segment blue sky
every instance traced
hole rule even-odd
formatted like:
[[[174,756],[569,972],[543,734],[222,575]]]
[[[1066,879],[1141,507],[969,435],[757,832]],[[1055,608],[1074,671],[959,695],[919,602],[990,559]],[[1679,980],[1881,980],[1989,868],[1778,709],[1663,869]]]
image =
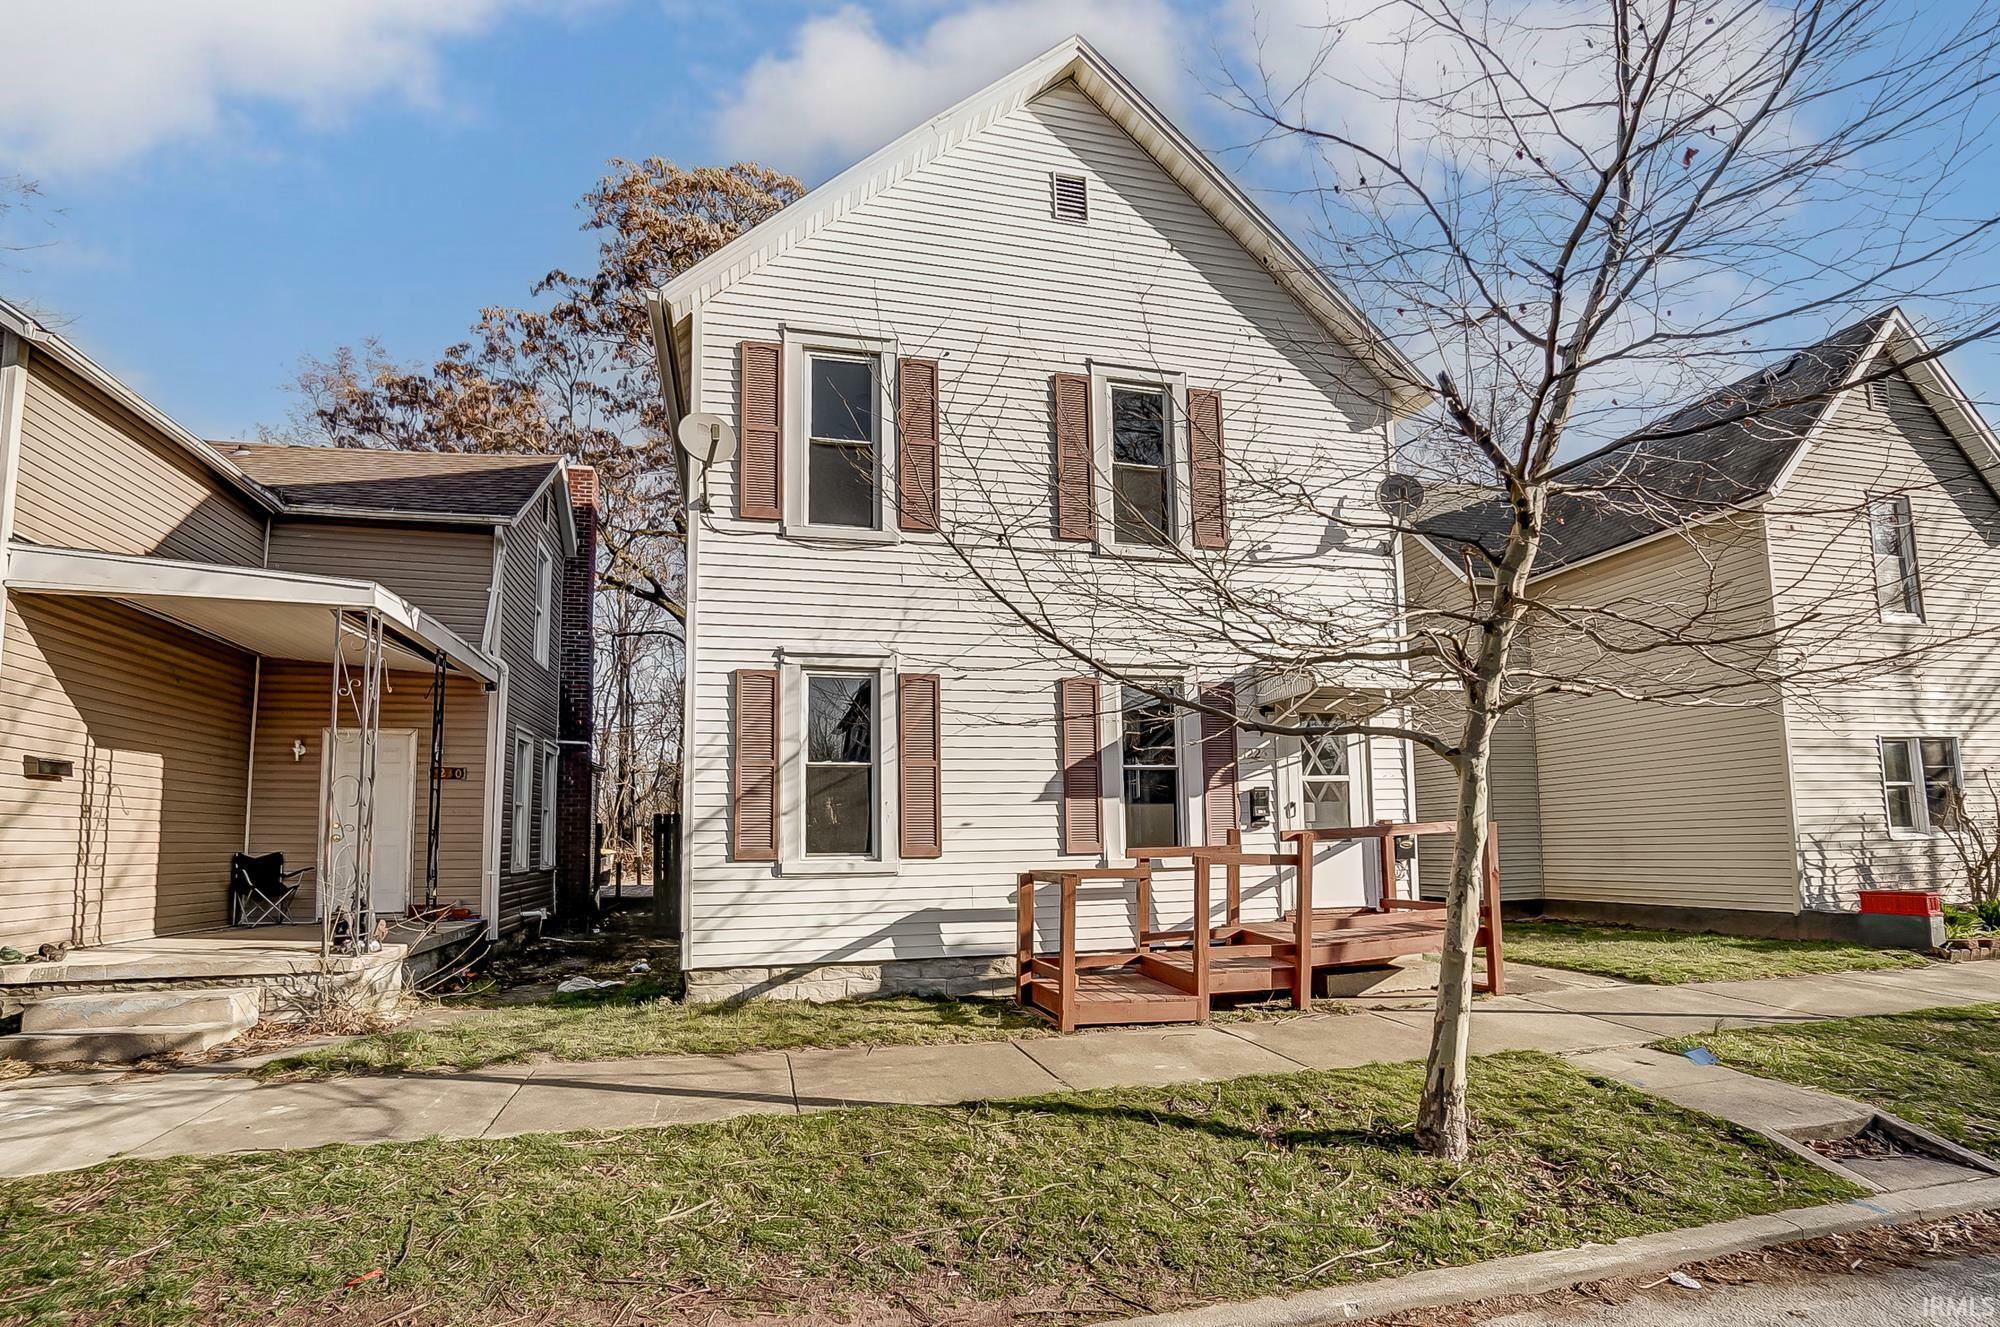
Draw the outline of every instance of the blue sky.
[[[269,6],[260,0],[102,0],[9,17],[12,56],[0,50],[0,173],[34,176],[45,194],[32,214],[9,221],[0,241],[37,247],[0,255],[0,292],[54,319],[75,342],[191,428],[216,437],[283,422],[298,358],[375,335],[400,359],[424,359],[464,332],[481,304],[523,302],[531,282],[550,267],[590,261],[574,203],[611,158],[661,154],[691,165],[751,155],[815,181],[1075,27],[1086,31],[1211,149],[1242,136],[1203,95],[1194,75],[1271,5],[1191,0],[895,0],[873,5],[675,0],[343,0]],[[1983,351],[1956,362],[1970,385],[2000,380]],[[1163,22],[1179,7],[1194,23]]]

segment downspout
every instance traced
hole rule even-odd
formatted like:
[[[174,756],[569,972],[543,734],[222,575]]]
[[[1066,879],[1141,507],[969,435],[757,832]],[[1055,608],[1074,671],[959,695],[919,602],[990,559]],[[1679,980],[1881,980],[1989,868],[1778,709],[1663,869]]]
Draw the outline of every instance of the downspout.
[[[261,673],[262,655],[253,657],[253,689],[250,707],[249,736],[246,759],[246,786],[243,843],[243,851],[248,854],[251,848],[256,763],[255,756],[261,696]]]
[[[20,436],[27,377],[28,345],[15,333],[0,330],[0,666],[5,664],[5,627],[7,608],[6,575],[14,517],[20,455]]]

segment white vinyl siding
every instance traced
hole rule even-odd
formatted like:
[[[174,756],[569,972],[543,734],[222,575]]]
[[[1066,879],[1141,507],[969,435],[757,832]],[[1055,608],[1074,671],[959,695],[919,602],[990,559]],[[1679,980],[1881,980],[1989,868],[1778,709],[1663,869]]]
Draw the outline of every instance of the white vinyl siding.
[[[1994,695],[2000,695],[2000,654],[1991,645],[2000,628],[2000,502],[1905,376],[1885,379],[1886,410],[1855,392],[1836,400],[1817,440],[1769,511],[1771,561],[1784,616],[1816,614],[1833,623],[1838,638],[1824,643],[1823,665],[1847,655],[1877,657],[1922,644],[1930,648],[1909,670],[1879,670],[1872,680],[1817,679],[1802,684],[1784,707],[1799,828],[1798,852],[1806,908],[1853,909],[1861,888],[1935,888],[1962,899],[1965,890],[1955,855],[1932,836],[1892,832],[1886,815],[1879,740],[1884,736],[1956,736],[1969,814],[1992,821],[1985,774],[2000,780],[2000,727],[1992,722]],[[1917,549],[1924,559],[1923,621],[1874,621],[1878,605],[1873,542],[1860,503],[1870,494],[1896,493],[1907,498]]]
[[[1784,726],[1774,693],[1746,687],[1679,705],[1635,702],[1609,694],[1538,701],[1533,719],[1544,896],[1551,900],[1775,912],[1793,912],[1798,904],[1788,791]],[[1761,523],[1749,514],[1653,541],[1538,584],[1538,593],[1555,602],[1613,605],[1670,625],[1701,613],[1699,632],[1722,635],[1754,631],[1769,618],[1770,591]],[[1643,666],[1672,668],[1684,687],[1700,681],[1701,662],[1686,651]],[[1536,659],[1559,673],[1561,663]]]
[[[698,966],[1001,955],[1012,948],[1015,873],[1058,865],[1058,814],[1055,685],[1077,665],[1036,647],[936,541],[846,542],[795,539],[734,518],[734,465],[708,474],[709,513],[691,538],[689,965]],[[707,300],[699,313],[696,407],[734,418],[739,342],[789,339],[791,327],[897,338],[896,353],[939,360],[945,526],[995,501],[1027,558],[1059,557],[1087,577],[1124,562],[1049,538],[1050,375],[1106,364],[1167,365],[1190,385],[1222,389],[1232,463],[1287,464],[1324,479],[1322,505],[1369,506],[1387,445],[1379,388],[1195,203],[1072,85],[1010,112]],[[731,669],[771,667],[775,651],[836,655],[894,654],[895,669],[941,675],[944,854],[869,875],[805,875],[727,859]],[[1359,599],[1382,622],[1392,613],[1393,563],[1369,540],[1324,548],[1325,521],[1274,519],[1246,495],[1231,507],[1232,543],[1255,549],[1284,583]],[[1374,743],[1375,815],[1403,816],[1404,747]],[[1053,169],[1087,178],[1091,224],[1081,227],[1050,218],[1046,180]],[[1273,742],[1244,737],[1238,789],[1273,785]],[[1130,936],[1129,904],[1106,900],[1087,922],[1104,937]],[[1179,886],[1160,889],[1159,923],[1188,907]],[[1275,850],[1278,820],[1245,836],[1258,851]],[[1146,661],[1148,641],[1128,634],[1107,645]],[[880,726],[893,735],[896,711],[884,694]],[[894,792],[894,766],[883,766],[884,795]],[[888,818],[882,844],[895,846],[896,822]]]

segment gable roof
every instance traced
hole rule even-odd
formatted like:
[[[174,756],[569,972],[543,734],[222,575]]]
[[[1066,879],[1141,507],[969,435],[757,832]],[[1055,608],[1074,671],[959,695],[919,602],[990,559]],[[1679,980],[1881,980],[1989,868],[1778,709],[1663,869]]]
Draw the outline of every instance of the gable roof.
[[[1114,121],[1303,307],[1385,384],[1395,413],[1408,414],[1431,399],[1424,376],[1348,298],[1332,285],[1267,215],[1089,43],[1074,34],[1031,61],[941,113],[841,173],[672,279],[654,297],[656,340],[666,384],[680,382],[672,329],[698,305],[932,160],[948,152],[1045,91],[1071,80]]]
[[[289,514],[393,517],[489,524],[511,523],[547,486],[564,463],[558,457],[380,450],[243,442],[216,442],[211,445],[279,499]]]
[[[1899,310],[1889,309],[1872,315],[1652,422],[1624,438],[1556,469],[1546,531],[1535,574],[1544,575],[1760,499],[1776,489],[1833,405],[1839,389],[1856,378],[1891,340],[1906,340],[1924,355],[1929,353]],[[1422,537],[1454,564],[1475,548],[1496,559],[1512,522],[1508,503],[1491,489],[1468,486],[1447,492],[1436,507],[1422,511],[1414,522]],[[1967,447],[1976,464],[1987,470],[1999,454],[1983,443]],[[1908,366],[1913,381],[1943,374],[1932,358]]]

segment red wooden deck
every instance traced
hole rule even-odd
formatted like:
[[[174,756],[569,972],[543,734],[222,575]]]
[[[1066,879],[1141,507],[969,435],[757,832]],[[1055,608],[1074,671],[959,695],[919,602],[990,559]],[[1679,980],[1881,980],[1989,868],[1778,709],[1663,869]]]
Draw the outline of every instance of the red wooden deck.
[[[1108,1023],[1205,1022],[1217,995],[1289,992],[1296,1007],[1308,1007],[1315,970],[1377,964],[1401,956],[1437,952],[1443,949],[1447,914],[1443,904],[1395,897],[1394,842],[1397,837],[1452,832],[1451,823],[1384,824],[1320,835],[1300,831],[1287,835],[1293,850],[1275,854],[1245,853],[1236,841],[1224,846],[1136,850],[1136,867],[1021,874],[1017,888],[1017,994],[1021,1003],[1050,1017],[1063,1030]],[[1320,837],[1378,837],[1385,887],[1380,908],[1312,908],[1311,871],[1314,843]],[[1194,870],[1194,915],[1209,917],[1211,875],[1221,871],[1227,921],[1199,936],[1190,931],[1149,931],[1150,899],[1156,865],[1185,858]],[[1076,900],[1082,882],[1123,881],[1133,886],[1138,920],[1130,948],[1084,953],[1077,950]],[[1245,865],[1290,868],[1300,907],[1279,917],[1258,921],[1241,918],[1241,870]],[[1478,944],[1486,953],[1485,991],[1504,990],[1496,826],[1489,826]],[[1059,948],[1050,955],[1035,950],[1035,894],[1038,884],[1060,888]]]

